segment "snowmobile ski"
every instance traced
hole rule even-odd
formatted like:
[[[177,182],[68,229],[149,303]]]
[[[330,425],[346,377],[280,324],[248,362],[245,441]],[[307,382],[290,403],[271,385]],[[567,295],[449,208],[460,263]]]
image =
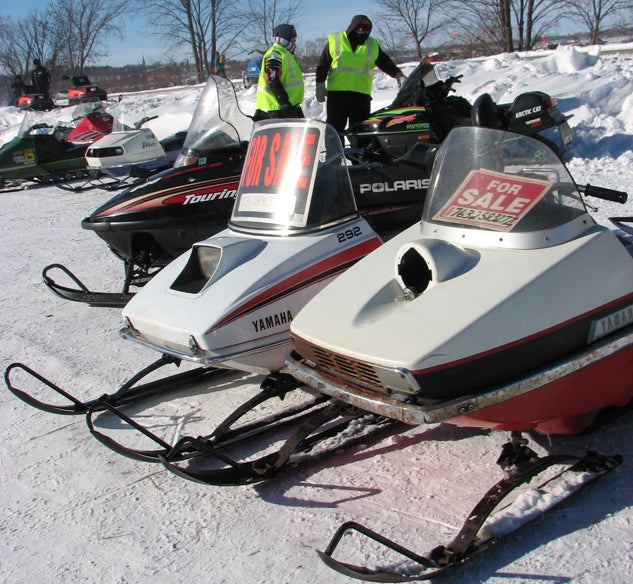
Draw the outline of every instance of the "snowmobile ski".
[[[61,264],[52,264],[45,267],[42,272],[43,281],[53,293],[62,298],[68,300],[86,303],[92,306],[113,307],[119,308],[125,306],[133,294],[126,291],[120,293],[110,292],[96,292],[91,290],[72,272],[68,268]],[[73,288],[59,284],[53,278],[50,273],[52,270],[59,270],[77,285],[77,288]]]
[[[66,266],[56,263],[46,266],[42,271],[42,278],[47,287],[55,294],[63,299],[87,304],[91,306],[122,308],[126,306],[135,293],[131,291],[131,286],[142,287],[163,267],[142,267],[142,260],[139,264],[128,258],[124,264],[125,276],[122,291],[118,293],[112,292],[93,291]],[[51,274],[57,271],[61,272],[68,280],[77,285],[74,287],[58,283]]]
[[[127,414],[117,405],[112,404],[109,400],[96,400],[86,412],[86,421],[91,434],[101,443],[117,453],[136,460],[158,463],[171,453],[170,460],[183,460],[203,453],[203,449],[197,448],[188,449],[182,446],[169,444]],[[259,405],[272,398],[283,399],[287,392],[298,387],[298,383],[292,380],[292,387],[277,385],[274,389],[262,382],[262,390],[233,411],[212,433],[205,437],[180,439],[180,443],[197,440],[216,445],[229,439],[233,439],[239,434],[241,438],[249,437],[258,432],[260,428],[266,424],[272,424],[318,405],[327,398],[317,399],[312,403],[295,410],[279,413],[276,417],[241,427],[237,430],[231,430],[231,426],[239,419]],[[141,450],[125,445],[98,429],[96,423],[96,415],[100,413],[108,413],[117,417],[123,422],[157,444],[160,448],[152,450]],[[232,371],[218,369],[227,374]]]
[[[217,374],[218,368],[197,368],[140,385],[135,385],[143,378],[162,367],[171,364],[180,365],[180,360],[169,356],[162,355],[161,357],[139,372],[122,385],[116,392],[102,395],[98,398],[86,401],[82,401],[24,364],[20,363],[12,363],[5,371],[5,382],[9,390],[17,397],[31,406],[46,412],[64,415],[78,415],[105,408],[105,404],[117,406],[133,404],[167,391],[171,391],[185,384],[211,374]],[[19,371],[36,380],[44,387],[65,398],[69,403],[57,404],[40,400],[31,393],[17,387],[11,375],[14,371]]]
[[[316,445],[345,432],[356,419],[365,418],[361,425],[365,431],[358,436],[346,437],[344,444],[337,444],[336,449],[350,447],[360,440],[364,443],[368,440],[367,428],[372,436],[376,433],[382,436],[385,431],[392,432],[395,424],[392,420],[375,416],[341,402],[327,402],[323,406],[294,420],[298,425],[279,449],[254,459],[242,462],[232,457],[223,450],[244,440],[239,434],[234,441],[228,440],[215,444],[203,439],[188,437],[182,438],[166,456],[160,458],[166,468],[178,476],[196,482],[218,486],[241,485],[256,483],[276,476],[280,471],[306,463],[313,463],[320,458],[332,453],[330,448],[317,454],[310,452]],[[183,466],[175,464],[175,459],[181,458],[183,452],[187,453],[193,450],[200,455],[206,455],[205,460],[213,459],[225,465],[220,468],[197,468],[202,465]],[[262,428],[263,432],[271,428]]]
[[[619,465],[623,461],[620,455],[609,456],[590,451],[584,456],[557,454],[542,457],[534,456],[506,468],[506,476],[489,489],[474,507],[455,538],[447,546],[439,545],[426,555],[421,555],[354,521],[345,522],[337,530],[324,551],[317,550],[318,555],[330,568],[349,577],[372,582],[405,582],[429,580],[449,570],[463,565],[521,526],[541,516],[544,511],[525,517],[520,525],[515,523],[505,528],[505,532],[497,534],[495,530],[483,525],[489,518],[494,521],[493,514],[503,499],[520,486],[529,483],[534,477],[555,466],[566,464],[565,468],[535,488],[540,495],[553,482],[570,472],[576,473],[579,481],[575,488],[549,503],[546,511],[559,504],[592,480],[597,478]],[[401,556],[409,563],[399,572],[392,568],[386,569],[380,568],[372,569],[336,560],[333,555],[344,535],[351,532],[356,532]],[[416,564],[414,569],[411,563]]]
[[[92,435],[101,443],[119,454],[144,462],[159,462],[176,475],[199,483],[215,485],[242,485],[261,481],[270,478],[289,466],[296,466],[297,462],[292,459],[295,454],[308,451],[318,443],[338,435],[349,427],[353,420],[364,417],[363,427],[373,431],[396,426],[394,422],[332,400],[326,396],[306,394],[306,400],[257,419],[236,425],[238,421],[268,400],[283,400],[287,394],[303,387],[289,376],[269,376],[262,384],[260,391],[238,407],[218,425],[213,432],[205,436],[184,436],[171,445],[111,403],[97,401],[89,408],[86,417],[88,427]],[[95,414],[113,415],[157,445],[156,449],[140,449],[127,446],[97,428]],[[239,446],[263,447],[282,433],[284,437],[281,448],[247,461],[240,461],[228,451]],[[300,461],[313,461],[318,457],[308,455]],[[344,446],[350,446],[355,439],[346,437]],[[178,464],[196,459],[194,464],[183,465]],[[362,440],[368,440],[365,432]]]

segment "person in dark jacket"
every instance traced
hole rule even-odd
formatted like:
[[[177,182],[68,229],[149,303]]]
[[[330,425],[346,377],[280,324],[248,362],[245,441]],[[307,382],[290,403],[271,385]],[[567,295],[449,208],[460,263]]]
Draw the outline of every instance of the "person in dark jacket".
[[[300,67],[294,56],[297,35],[295,27],[290,24],[280,24],[273,29],[273,43],[263,57],[261,71],[258,79],[256,110],[253,118],[255,121],[268,118],[304,118],[301,106],[304,96],[304,88],[303,75]]]
[[[328,41],[320,57],[316,70],[316,97],[319,102],[324,102],[327,95],[327,122],[334,126],[340,134],[345,130],[346,126],[367,119],[371,110],[371,94],[373,82],[373,70],[376,66],[385,73],[397,79],[399,83],[404,77],[403,73],[386,53],[381,49],[377,40],[370,36],[373,24],[366,15],[355,15],[345,32],[333,33],[328,36]]]
[[[31,74],[32,83],[35,93],[42,94],[45,98],[49,98],[50,84],[50,75],[46,68],[41,63],[40,59],[34,59],[33,64],[35,67]]]
[[[25,94],[25,85],[22,79],[21,75],[15,75],[14,81],[10,85],[12,96],[10,100],[8,105],[17,107],[19,104],[19,97]]]

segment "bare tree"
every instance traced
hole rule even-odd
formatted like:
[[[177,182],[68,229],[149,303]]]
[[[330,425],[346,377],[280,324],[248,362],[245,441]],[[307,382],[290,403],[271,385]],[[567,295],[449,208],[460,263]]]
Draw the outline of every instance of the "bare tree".
[[[503,42],[503,51],[509,53],[514,51],[512,24],[511,15],[511,0],[500,0],[498,9],[499,19],[501,26],[501,30]]]
[[[12,75],[18,74],[23,75],[26,71],[25,66],[25,62],[19,49],[16,37],[16,28],[9,18],[0,16],[0,69],[8,72]]]
[[[606,19],[610,17],[613,18],[622,17],[633,8],[633,2],[630,0],[566,0],[561,4],[564,4],[568,11],[567,15],[571,18],[575,18],[580,23],[589,31],[591,44],[599,44],[600,32],[606,28],[605,23]]]
[[[3,54],[2,62],[7,64],[10,70],[21,70],[24,74],[29,69],[33,59],[38,57],[51,71],[55,68],[62,52],[63,43],[59,31],[50,26],[50,19],[48,11],[41,12],[32,11],[25,18],[11,23],[3,38],[2,50]]]
[[[451,20],[441,9],[445,0],[374,0],[374,3],[381,9],[381,23],[378,28],[382,31],[388,31],[388,38],[401,40],[395,42],[386,40],[386,44],[393,48],[405,48],[402,46],[412,43],[417,57],[420,61],[424,56],[423,44],[431,35],[444,29]],[[408,42],[402,42],[403,27],[406,34]]]
[[[246,50],[256,48],[267,48],[272,42],[273,30],[275,26],[285,23],[296,24],[301,11],[302,0],[249,0],[241,0],[238,10],[241,18],[250,25],[244,29],[239,42],[240,48]]]
[[[553,27],[559,23],[563,16],[564,8],[559,1],[545,0],[516,0],[512,2],[512,12],[516,25],[518,45],[518,51],[533,49],[537,40],[545,36],[548,29]]]
[[[481,0],[474,2],[467,0],[451,0],[448,7],[455,15],[455,24],[459,27],[463,39],[480,46],[487,47],[491,51],[513,52],[516,46],[520,50],[528,50],[533,48],[535,41],[543,35],[547,28],[555,25],[562,17],[565,8],[558,0]]]
[[[128,0],[54,0],[50,5],[49,10],[48,27],[54,27],[54,32],[63,39],[64,45],[62,54],[65,66],[69,68],[72,74],[83,73],[86,65],[108,55],[103,44],[105,39],[114,35],[122,38],[122,25],[121,18],[135,6]]]
[[[236,5],[228,0],[145,0],[150,23],[154,26],[157,33],[167,41],[166,49],[175,50],[186,48],[192,56],[196,67],[198,81],[201,81],[208,76],[212,68],[212,59],[216,49],[225,52],[235,43],[235,39],[243,26],[244,19],[238,19]]]

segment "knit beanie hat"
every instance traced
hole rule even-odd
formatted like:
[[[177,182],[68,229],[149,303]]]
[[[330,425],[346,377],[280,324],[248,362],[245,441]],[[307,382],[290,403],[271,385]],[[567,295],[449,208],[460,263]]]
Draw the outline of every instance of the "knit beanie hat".
[[[281,24],[276,26],[273,30],[273,36],[281,38],[289,41],[298,35],[294,26],[290,24]]]

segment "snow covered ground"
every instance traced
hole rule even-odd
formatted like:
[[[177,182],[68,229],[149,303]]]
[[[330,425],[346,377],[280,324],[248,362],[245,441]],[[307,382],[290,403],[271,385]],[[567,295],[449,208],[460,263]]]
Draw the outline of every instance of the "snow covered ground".
[[[167,583],[339,583],[351,581],[325,567],[313,550],[324,549],[339,523],[355,519],[422,553],[451,540],[473,504],[501,475],[495,463],[506,434],[440,425],[410,428],[376,444],[366,444],[256,486],[215,488],[183,480],[158,466],[122,458],[90,437],[83,417],[61,417],[35,410],[5,391],[0,392],[0,580],[8,584],[40,582]],[[112,195],[102,190],[72,194],[50,187],[0,195],[0,248],[4,255],[0,271],[0,366],[19,360],[84,399],[113,391],[158,355],[119,338],[120,309],[90,307],[57,299],[42,283],[41,268],[53,262],[65,263],[95,289],[118,291],[122,280],[122,265],[93,233],[81,230],[79,221]],[[507,583],[633,583],[633,411],[629,408],[600,428],[579,437],[529,436],[536,451],[584,453],[588,449],[623,455],[623,464],[545,517],[518,532],[464,568],[438,581]],[[563,48],[528,59],[512,55],[438,64],[438,77],[464,74],[458,93],[472,100],[485,90],[502,103],[527,90],[542,90],[558,97],[561,110],[570,115],[576,139],[569,153],[569,168],[579,184],[587,183],[629,191],[633,182],[633,55]],[[177,435],[203,433],[260,385],[260,377],[233,373],[218,386],[208,382],[136,413],[170,441]],[[123,96],[130,122],[149,114],[160,116],[149,124],[160,138],[187,127],[201,86]],[[0,108],[0,144],[15,134],[22,115],[12,108]],[[376,75],[374,109],[390,103],[397,90],[394,80]],[[632,215],[633,201],[624,206],[592,200],[599,222],[615,215]],[[314,78],[308,77],[304,109],[309,116],[323,117],[322,105],[314,99]],[[255,88],[237,94],[246,113],[254,111]],[[365,561],[389,564],[389,555],[371,548]],[[48,121],[70,115],[66,110],[43,115]],[[110,418],[111,432],[122,431]]]

